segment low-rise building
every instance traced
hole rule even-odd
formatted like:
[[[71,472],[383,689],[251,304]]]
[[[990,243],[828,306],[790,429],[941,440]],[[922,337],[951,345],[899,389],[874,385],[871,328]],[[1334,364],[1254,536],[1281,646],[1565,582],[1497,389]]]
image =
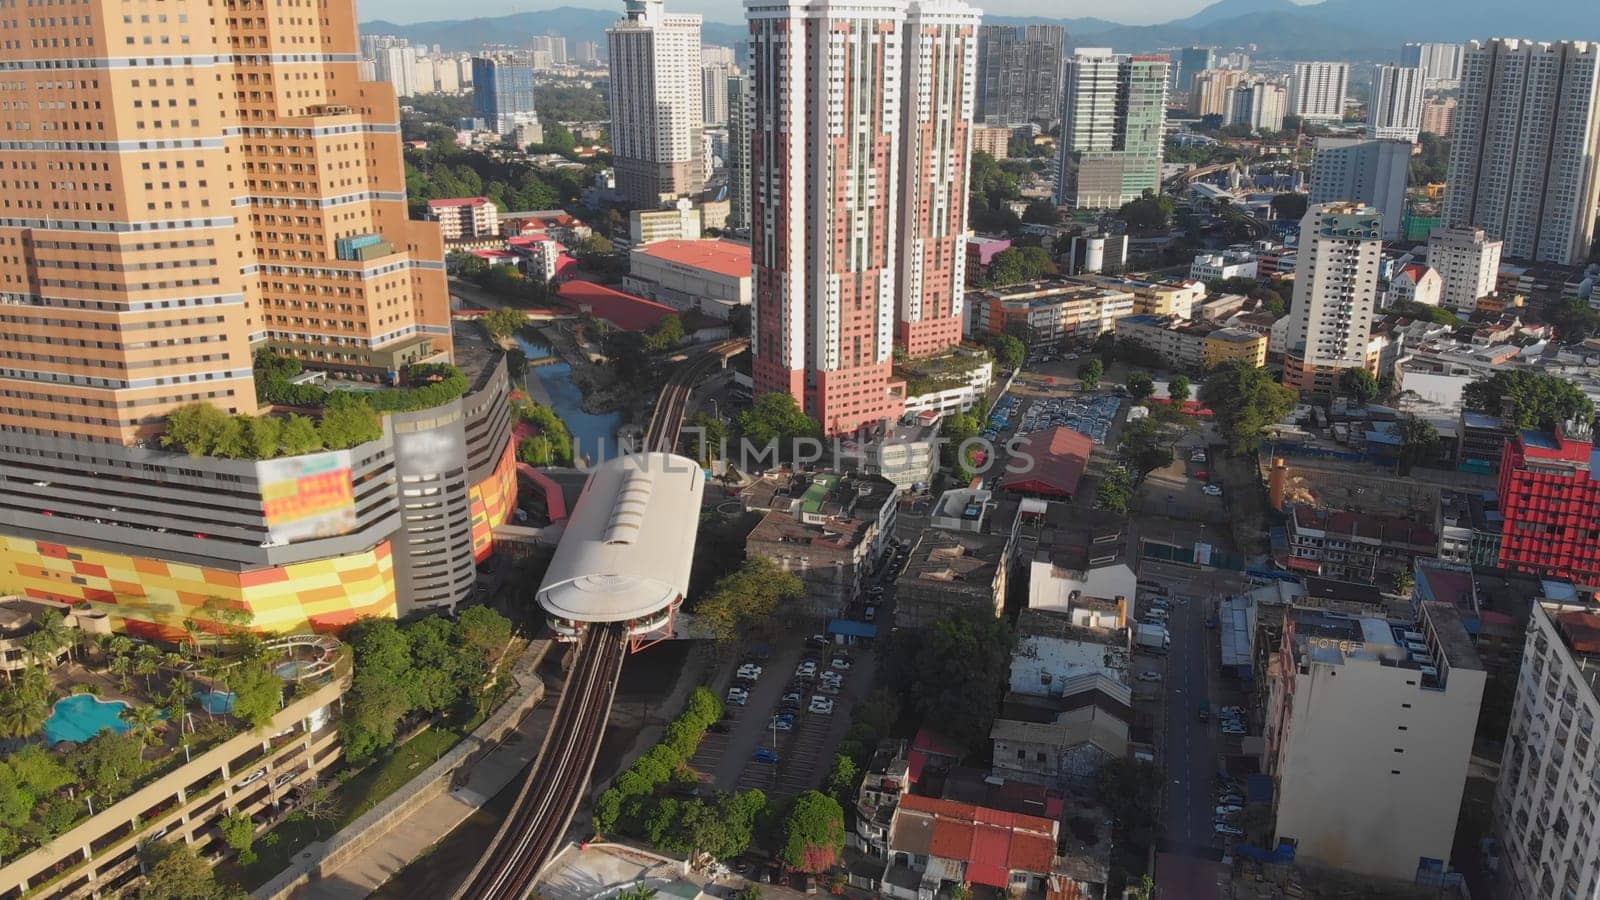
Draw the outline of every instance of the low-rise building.
[[[967,264],[966,271],[969,283],[978,283],[986,274],[996,255],[1012,247],[1012,241],[1006,237],[975,234],[968,236],[966,243]]]
[[[1498,496],[1492,491],[1441,489],[1440,493],[1439,512],[1435,530],[1439,537],[1438,558],[1442,561],[1492,569],[1498,565],[1504,520],[1499,510]]]
[[[1116,321],[1115,332],[1118,340],[1138,344],[1157,354],[1170,366],[1177,369],[1206,370],[1233,360],[1242,360],[1256,366],[1264,365],[1267,353],[1268,336],[1251,329],[1218,325],[1207,322],[1188,322],[1168,316],[1131,315]]]
[[[787,571],[797,574],[805,585],[809,611],[817,615],[837,615],[857,597],[870,564],[878,558],[892,530],[899,487],[881,476],[855,473],[843,474],[825,472],[802,475],[786,474],[765,478],[744,493],[747,508],[761,509],[764,502],[768,511],[746,538],[746,554],[767,557]]]
[[[441,234],[446,241],[458,241],[499,236],[500,232],[500,220],[498,206],[487,197],[437,199],[428,201],[429,216],[439,222]]]
[[[1102,335],[1112,331],[1117,320],[1133,312],[1134,298],[1132,292],[1063,280],[1052,280],[972,291],[967,294],[968,319],[967,336],[979,339],[1004,333],[1022,333],[1030,350],[1058,350],[1071,346],[1090,346]]]
[[[564,252],[565,248],[553,238],[544,234],[514,237],[507,240],[508,249],[520,259],[523,271],[530,278],[543,282],[553,281],[573,267],[576,261]]]
[[[1055,872],[1058,823],[1051,820],[940,799],[908,794],[900,799],[888,837],[888,862],[879,889],[882,895],[899,900],[917,900],[937,896],[957,885],[983,886],[1001,891],[1051,893]]]
[[[1401,303],[1415,303],[1427,306],[1440,306],[1443,284],[1438,272],[1424,264],[1412,263],[1403,267],[1389,282],[1388,297],[1390,304]]]
[[[1083,276],[1074,277],[1073,281],[1106,289],[1127,292],[1133,295],[1133,313],[1189,319],[1195,317],[1195,306],[1205,300],[1208,291],[1204,282],[1197,280],[1150,281],[1126,276]]]
[[[1592,896],[1600,886],[1600,842],[1593,840],[1591,820],[1596,789],[1595,768],[1591,763],[1600,708],[1600,616],[1589,605],[1535,602],[1532,607],[1494,801],[1494,823],[1502,851],[1501,877],[1509,898],[1523,900]]]
[[[724,321],[738,308],[748,309],[752,301],[752,279],[751,250],[748,244],[725,240],[684,240],[671,239],[651,242],[630,251],[630,271],[624,282],[625,289],[684,311],[696,311]]]
[[[1414,622],[1393,623],[1377,617],[1357,618],[1317,611],[1289,610],[1269,677],[1265,735],[1265,769],[1275,782],[1276,844],[1293,843],[1298,861],[1409,884],[1442,876],[1449,862],[1486,675],[1455,608],[1444,603],[1422,603]]]
[[[972,152],[985,152],[997,160],[1003,160],[1008,158],[1009,143],[1013,135],[1011,128],[987,126],[974,126],[970,129],[972,137]]]
[[[894,375],[905,380],[904,415],[911,416],[932,412],[942,416],[966,412],[986,400],[995,378],[995,362],[987,351],[958,346],[933,356],[897,359],[894,365]]]
[[[895,587],[894,622],[897,628],[923,628],[956,612],[979,610],[999,615],[1003,607],[1014,545],[1010,534],[990,535],[929,530],[915,544]]]
[[[1313,573],[1340,579],[1387,585],[1400,573],[1410,573],[1416,556],[1436,556],[1438,538],[1431,525],[1405,518],[1295,504],[1288,517],[1287,532],[1291,559],[1300,561],[1298,567]]]
[[[1109,515],[1084,515],[1083,511],[1074,509],[1073,521],[1047,525],[1048,534],[1043,536],[1030,561],[1028,608],[1071,611],[1086,598],[1131,598],[1135,596],[1137,578],[1126,557],[1125,521]],[[1049,504],[1054,509],[1062,504]]]
[[[1235,278],[1257,278],[1257,255],[1250,248],[1229,248],[1221,252],[1197,254],[1191,264],[1189,275],[1190,279],[1202,282]]]
[[[629,212],[629,239],[635,247],[665,240],[698,241],[702,235],[702,220],[700,211],[689,198],[681,198],[672,206],[656,209],[636,209]]]

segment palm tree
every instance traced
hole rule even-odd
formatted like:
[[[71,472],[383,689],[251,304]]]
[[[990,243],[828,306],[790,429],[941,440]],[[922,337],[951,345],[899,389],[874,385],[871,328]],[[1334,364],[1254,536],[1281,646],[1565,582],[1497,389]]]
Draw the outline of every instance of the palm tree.
[[[134,648],[133,640],[124,635],[114,635],[106,642],[105,650],[113,658],[128,655]]]
[[[67,647],[69,659],[73,640],[73,629],[68,628],[61,613],[52,609],[47,609],[40,612],[34,619],[37,634],[43,636],[51,648],[49,655],[53,661],[55,652]]]
[[[136,653],[133,669],[135,673],[143,677],[147,693],[152,692],[151,677],[159,671],[161,655],[159,649],[150,644],[140,645]]]
[[[33,735],[41,729],[51,713],[49,679],[39,669],[28,669],[23,672],[11,689],[0,692],[0,737],[13,738],[23,738]]]
[[[117,655],[111,660],[110,671],[118,677],[120,687],[123,692],[131,691],[131,675],[133,671],[133,660],[129,655]]]
[[[129,726],[128,731],[138,737],[147,745],[152,745],[158,742],[158,734],[165,726],[165,721],[162,717],[162,711],[155,706],[142,705],[125,707],[120,714],[120,718]]]

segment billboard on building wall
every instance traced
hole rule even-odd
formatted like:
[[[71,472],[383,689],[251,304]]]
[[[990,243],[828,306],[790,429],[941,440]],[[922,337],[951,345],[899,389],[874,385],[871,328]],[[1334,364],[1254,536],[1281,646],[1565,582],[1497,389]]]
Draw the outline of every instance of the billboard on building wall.
[[[263,511],[271,543],[283,543],[346,534],[356,527],[356,518],[349,451],[341,450],[261,461],[256,464],[263,504]]]

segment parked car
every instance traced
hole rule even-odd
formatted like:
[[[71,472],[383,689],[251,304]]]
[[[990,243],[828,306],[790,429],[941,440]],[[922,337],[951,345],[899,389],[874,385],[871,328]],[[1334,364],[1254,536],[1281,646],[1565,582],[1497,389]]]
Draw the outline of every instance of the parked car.
[[[768,748],[759,748],[754,753],[752,758],[755,762],[776,765],[780,762],[780,757],[776,751]]]
[[[805,660],[798,665],[795,673],[797,677],[815,677],[817,670],[817,665],[815,661],[809,660]]]
[[[258,769],[236,784],[236,789],[241,788],[251,784],[267,776],[268,772],[267,768],[263,767]]]
[[[1147,670],[1142,672],[1137,676],[1139,681],[1150,682],[1157,682],[1161,681],[1162,677],[1161,673],[1151,670]]]
[[[864,609],[864,622],[871,623],[875,621],[877,612],[877,606],[868,604]]]
[[[1222,487],[1212,484],[1206,484],[1202,490],[1206,495],[1214,497],[1221,497],[1223,493]]]
[[[849,657],[841,655],[834,655],[830,662],[830,667],[835,670],[846,671],[852,668],[852,663]]]
[[[770,728],[779,731],[789,731],[793,729],[794,723],[794,718],[792,714],[784,713],[772,717],[769,724]]]
[[[837,686],[842,685],[844,679],[842,674],[836,671],[830,670],[826,670],[821,673],[820,680],[822,684]]]
[[[749,700],[749,694],[747,690],[741,687],[734,686],[728,689],[726,700],[729,702],[741,706],[746,705]]]
[[[781,699],[781,705],[787,708],[797,708],[801,703],[803,698],[801,694],[797,692],[792,692],[784,695]]]
[[[761,666],[750,663],[746,663],[738,668],[736,674],[736,678],[753,681],[759,679],[764,670]]]
[[[1217,834],[1222,835],[1236,837],[1243,836],[1244,833],[1242,829],[1227,823],[1216,823],[1215,830]]]
[[[829,697],[818,695],[814,695],[809,703],[808,710],[810,713],[822,715],[831,715],[834,709],[835,701]]]
[[[1220,805],[1215,808],[1215,814],[1219,816],[1230,816],[1237,815],[1243,812],[1242,806],[1236,805]]]
[[[807,641],[807,645],[820,648],[825,647],[829,644],[828,636],[820,634],[813,634]]]

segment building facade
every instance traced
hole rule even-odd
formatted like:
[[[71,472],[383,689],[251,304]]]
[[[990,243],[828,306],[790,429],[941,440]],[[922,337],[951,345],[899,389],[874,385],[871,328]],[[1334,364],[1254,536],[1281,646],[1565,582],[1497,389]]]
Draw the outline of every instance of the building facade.
[[[1422,117],[1424,94],[1424,72],[1421,68],[1379,65],[1375,67],[1367,126],[1367,136],[1376,139],[1391,139],[1415,142],[1422,128]]]
[[[745,74],[730,74],[727,81],[728,111],[728,143],[727,170],[729,211],[728,228],[738,233],[747,233],[751,227],[751,150],[750,141],[753,124],[751,113],[750,80]]]
[[[1060,350],[1064,348],[1090,346],[1103,334],[1111,333],[1119,319],[1133,313],[1134,297],[1131,291],[1067,281],[1052,281],[990,289],[970,294],[968,335],[978,339],[999,334],[1022,334],[1030,350]]]
[[[1454,122],[1458,101],[1454,96],[1427,99],[1422,109],[1421,131],[1449,139],[1453,133]]]
[[[1471,313],[1480,299],[1496,292],[1503,242],[1489,238],[1483,229],[1463,227],[1436,229],[1429,237],[1427,255],[1428,265],[1440,274],[1442,281],[1440,294],[1441,304],[1455,311]]]
[[[1316,204],[1347,202],[1361,203],[1382,214],[1382,228],[1384,240],[1399,240],[1404,220],[1406,191],[1412,146],[1410,141],[1326,137],[1317,138],[1311,174],[1309,203]]]
[[[499,211],[497,205],[487,197],[471,197],[467,198],[448,198],[428,201],[429,214],[438,222],[442,237],[448,241],[499,236]]]
[[[1403,44],[1400,57],[1400,66],[1418,68],[1424,72],[1426,90],[1453,90],[1460,87],[1462,75],[1463,46],[1455,43],[1412,43]]]
[[[1293,298],[1286,334],[1284,384],[1307,396],[1331,397],[1336,394],[1338,378],[1346,368],[1367,368],[1372,316],[1375,304],[1382,239],[1381,215],[1358,203],[1331,203],[1311,206],[1302,222]]]
[[[904,31],[899,213],[896,252],[899,268],[895,282],[895,344],[912,357],[932,356],[960,343],[964,310],[968,191],[979,22],[979,12],[956,0],[925,0],[910,6]]]
[[[1595,208],[1600,200],[1600,155],[1593,150],[1600,142],[1600,42],[1541,43],[1515,39],[1495,39],[1486,43],[1472,42],[1466,46],[1460,100],[1456,110],[1443,225],[1478,227],[1504,242],[1504,255],[1519,259],[1573,266],[1587,258],[1594,235]]]
[[[1281,131],[1287,104],[1287,93],[1283,86],[1271,82],[1259,80],[1237,86],[1227,92],[1225,125],[1243,125],[1255,132],[1272,131]]]
[[[1115,209],[1142,196],[1145,191],[1158,191],[1163,153],[1168,61],[1164,56],[1122,56],[1104,48],[1081,48],[1067,61],[1063,101],[1063,121],[1057,203],[1077,209]]]
[[[1066,43],[1065,29],[1061,25],[1041,25],[1021,26],[990,25],[979,28],[976,69],[977,89],[977,121],[988,126],[1012,127],[1033,122],[1050,125],[1061,117],[1061,92]]]
[[[1180,50],[1175,81],[1176,90],[1187,92],[1194,87],[1196,78],[1200,73],[1214,69],[1216,65],[1216,50],[1210,47],[1187,47]]]
[[[1591,839],[1589,819],[1594,789],[1594,726],[1600,710],[1595,674],[1600,668],[1600,619],[1590,607],[1533,601],[1494,802],[1494,820],[1502,851],[1501,882],[1514,900],[1591,896],[1600,890],[1600,845]]]
[[[703,142],[704,116],[700,47],[701,15],[667,14],[662,0],[629,0],[626,16],[607,29],[609,51],[611,131],[617,188],[628,202],[637,207],[652,208],[668,200],[701,192],[704,182]]]
[[[748,309],[752,299],[751,251],[748,245],[728,240],[665,240],[634,248],[630,254],[629,274],[624,283],[625,289],[667,304],[684,311],[695,310],[725,321],[738,308]]]
[[[1515,571],[1564,578],[1586,591],[1600,590],[1600,542],[1593,537],[1600,528],[1600,472],[1596,472],[1594,444],[1588,430],[1573,428],[1551,432],[1523,431],[1512,435],[1504,445],[1499,477],[1499,491],[1503,528],[1499,566]]]
[[[1188,91],[1187,108],[1191,115],[1203,117],[1213,115],[1227,117],[1231,110],[1231,92],[1240,87],[1252,83],[1253,75],[1245,70],[1213,69],[1197,73],[1188,78],[1192,86]]]
[[[1320,121],[1338,121],[1342,119],[1349,81],[1349,64],[1337,62],[1301,62],[1294,65],[1290,81],[1288,113],[1307,120]]]
[[[730,77],[738,71],[733,65],[719,63],[706,65],[701,68],[703,123],[706,127],[728,127],[730,113],[728,88]]]
[[[474,116],[484,122],[484,127],[501,135],[511,134],[518,125],[537,121],[534,90],[535,78],[532,62],[524,57],[511,54],[498,54],[472,58],[472,83],[474,91]]]
[[[1344,616],[1318,610],[1292,609],[1286,614],[1279,648],[1270,670],[1265,733],[1267,773],[1276,781],[1276,844],[1289,840],[1295,845],[1296,859],[1369,877],[1416,883],[1424,875],[1442,875],[1447,867],[1463,794],[1485,679],[1484,669],[1454,607],[1441,602],[1421,603],[1415,622],[1396,623],[1377,618]]]

